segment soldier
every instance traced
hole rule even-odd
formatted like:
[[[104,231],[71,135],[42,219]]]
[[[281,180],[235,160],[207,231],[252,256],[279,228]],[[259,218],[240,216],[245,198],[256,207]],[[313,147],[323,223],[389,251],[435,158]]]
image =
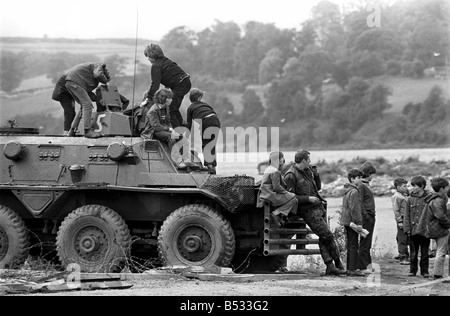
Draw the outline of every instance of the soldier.
[[[304,150],[298,150],[295,155],[295,164],[291,166],[285,175],[286,189],[296,194],[298,201],[298,207],[297,214],[303,217],[306,223],[319,238],[319,245],[322,258],[327,267],[326,270],[326,275],[344,275],[347,273],[342,264],[339,251],[333,235],[328,226],[326,220],[326,202],[318,192],[321,188],[321,182],[319,174],[316,167],[310,167],[311,160],[309,151]]]
[[[84,119],[84,137],[89,138],[97,138],[101,135],[93,131],[91,119],[92,111],[92,101],[96,101],[96,96],[92,91],[97,88],[100,83],[105,84],[110,81],[110,76],[105,64],[101,63],[93,63],[90,62],[77,65],[67,71],[58,81],[52,95],[52,99],[60,102],[64,110],[64,136],[73,136],[76,126],[72,127],[71,126],[75,117],[75,101],[81,105],[82,111],[82,116]]]

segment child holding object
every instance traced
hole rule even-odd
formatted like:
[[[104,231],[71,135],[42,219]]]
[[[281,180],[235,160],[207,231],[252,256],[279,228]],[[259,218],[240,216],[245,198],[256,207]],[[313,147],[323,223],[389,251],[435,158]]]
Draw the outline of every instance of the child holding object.
[[[363,172],[358,169],[351,169],[348,173],[348,177],[349,183],[344,184],[344,191],[341,217],[340,224],[344,226],[346,230],[347,261],[347,274],[350,276],[366,276],[357,267],[358,263],[359,249],[359,233],[363,232],[362,223],[363,225],[363,219],[361,210],[362,206],[361,196],[359,191],[359,187],[362,180]]]
[[[271,152],[269,159],[269,165],[265,171],[261,181],[261,185],[258,194],[258,198],[257,207],[263,207],[265,200],[270,201],[275,208],[271,215],[275,223],[279,226],[284,225],[288,215],[291,213],[296,215],[298,201],[295,194],[286,190],[286,185],[280,171],[285,162],[284,155],[282,152]]]

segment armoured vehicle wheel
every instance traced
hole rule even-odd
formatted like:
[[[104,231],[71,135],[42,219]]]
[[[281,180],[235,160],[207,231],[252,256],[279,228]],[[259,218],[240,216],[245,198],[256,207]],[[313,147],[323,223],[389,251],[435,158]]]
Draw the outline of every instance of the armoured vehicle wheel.
[[[9,268],[18,268],[23,264],[27,257],[29,248],[28,233],[26,226],[18,214],[9,208],[4,206],[0,206],[0,269]]]
[[[161,258],[166,265],[210,266],[213,265],[225,267],[229,265],[233,257],[235,248],[235,236],[230,224],[223,216],[213,209],[204,205],[193,204],[181,207],[173,212],[164,222],[161,228],[158,238],[158,248]]]
[[[80,270],[84,272],[118,272],[122,270],[125,265],[127,256],[129,252],[131,236],[128,228],[122,217],[112,210],[106,207],[99,205],[86,205],[75,210],[66,217],[59,229],[56,242],[58,255],[61,262],[65,266],[71,263],[75,263],[80,265]]]

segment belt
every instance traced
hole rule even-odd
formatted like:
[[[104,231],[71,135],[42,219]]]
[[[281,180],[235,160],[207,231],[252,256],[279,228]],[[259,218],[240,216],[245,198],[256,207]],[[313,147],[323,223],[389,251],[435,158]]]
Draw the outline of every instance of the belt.
[[[190,78],[190,75],[188,74],[183,75],[180,79],[179,83],[180,83],[187,78]]]
[[[213,113],[211,114],[210,114],[204,117],[203,119],[205,119],[216,115],[217,114]]]

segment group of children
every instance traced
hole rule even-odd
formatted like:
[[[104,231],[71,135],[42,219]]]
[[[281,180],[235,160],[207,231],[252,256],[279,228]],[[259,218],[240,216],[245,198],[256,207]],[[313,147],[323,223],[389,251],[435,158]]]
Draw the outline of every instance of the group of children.
[[[396,190],[391,199],[397,227],[397,241],[399,254],[396,258],[400,260],[400,264],[410,264],[409,276],[416,276],[420,268],[420,273],[424,278],[429,278],[429,253],[430,241],[434,240],[436,244],[436,257],[433,270],[433,279],[442,279],[444,272],[444,261],[449,248],[450,208],[447,204],[449,197],[449,181],[441,177],[431,179],[430,184],[433,191],[427,190],[427,180],[422,176],[414,176],[411,180],[411,192],[409,193],[406,180],[402,178],[394,179],[394,186]],[[370,188],[362,182],[364,175],[361,169],[349,169],[348,176],[349,183],[345,183],[341,219],[341,224],[346,228],[347,246],[347,269],[353,276],[364,276],[366,271],[360,269],[361,257],[361,246],[366,240],[364,229],[367,224],[367,209],[364,202],[365,191]],[[420,265],[419,262],[419,251],[420,253]]]
[[[400,263],[410,265],[410,269],[409,276],[416,276],[419,269],[418,263],[419,251],[420,253],[420,274],[427,279],[430,276],[429,271],[429,254],[430,242],[434,241],[436,245],[436,252],[433,273],[433,278],[438,279],[442,278],[444,273],[444,261],[449,249],[450,207],[447,203],[450,195],[449,186],[449,181],[442,177],[438,177],[431,179],[430,184],[433,191],[426,189],[427,183],[425,178],[421,176],[414,176],[410,183],[412,188],[409,194],[407,186],[408,182],[402,178],[398,178],[394,180],[394,186],[396,190],[392,198],[393,209],[397,225],[397,239]]]
[[[397,238],[400,264],[410,264],[409,276],[416,276],[420,268],[420,274],[425,278],[429,278],[429,253],[430,241],[434,240],[436,244],[436,252],[433,273],[433,279],[442,279],[444,272],[444,261],[449,250],[450,212],[450,204],[446,204],[450,198],[449,181],[442,177],[431,178],[430,185],[433,191],[427,189],[427,180],[422,176],[413,176],[410,182],[412,189],[408,190],[408,182],[401,177],[394,180],[395,193],[391,198],[397,226]],[[371,265],[372,261],[370,252],[375,223],[375,199],[369,184],[376,172],[376,168],[370,162],[366,162],[358,169],[354,168],[349,170],[347,176],[349,182],[344,185],[344,191],[340,224],[345,227],[346,234],[347,264],[346,274],[350,276],[363,276],[372,273]],[[283,152],[272,152],[269,161],[270,165],[264,173],[258,196],[258,207],[261,207],[264,201],[269,200],[274,207],[272,217],[277,226],[282,226],[289,221],[288,215],[297,213],[298,201],[295,194],[288,190],[282,175],[281,170],[285,162]]]

